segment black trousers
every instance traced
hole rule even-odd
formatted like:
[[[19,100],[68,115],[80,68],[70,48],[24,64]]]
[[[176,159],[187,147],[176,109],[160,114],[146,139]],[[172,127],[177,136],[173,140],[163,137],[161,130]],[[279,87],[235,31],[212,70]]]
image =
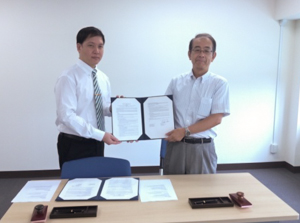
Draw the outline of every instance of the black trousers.
[[[58,149],[59,161],[60,169],[61,169],[64,162],[77,159],[96,156],[104,156],[104,142],[102,141],[98,141],[94,139],[89,139],[82,137],[77,136],[64,133],[60,133],[58,136],[57,149]]]

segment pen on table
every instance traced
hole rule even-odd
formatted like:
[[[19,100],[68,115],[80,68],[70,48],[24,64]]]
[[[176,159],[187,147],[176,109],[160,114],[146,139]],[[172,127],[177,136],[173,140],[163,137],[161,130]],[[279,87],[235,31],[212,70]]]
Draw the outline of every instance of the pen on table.
[[[198,201],[194,202],[194,204],[205,204],[216,203],[216,199],[210,199],[206,200]]]

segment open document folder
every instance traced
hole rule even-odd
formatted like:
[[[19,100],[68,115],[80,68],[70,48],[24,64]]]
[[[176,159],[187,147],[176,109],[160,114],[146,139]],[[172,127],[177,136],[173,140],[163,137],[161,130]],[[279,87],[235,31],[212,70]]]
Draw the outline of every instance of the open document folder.
[[[174,119],[173,104],[172,95],[164,95],[162,96],[158,96],[138,98],[112,98],[112,125],[113,135],[117,137],[121,141],[133,140],[137,140],[160,139],[166,137],[166,133],[174,129]]]
[[[138,200],[139,192],[139,178],[110,178],[106,179],[90,178],[74,178],[76,179],[69,180],[55,201],[68,201],[91,200],[95,201],[112,200]]]

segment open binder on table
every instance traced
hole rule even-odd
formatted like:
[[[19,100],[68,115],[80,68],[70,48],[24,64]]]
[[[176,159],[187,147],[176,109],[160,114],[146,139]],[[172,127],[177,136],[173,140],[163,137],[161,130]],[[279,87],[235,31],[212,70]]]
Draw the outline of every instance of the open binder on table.
[[[117,201],[124,200],[138,200],[139,194],[139,178],[86,178],[76,178],[68,181],[56,199],[56,201],[89,201],[87,200],[96,201],[111,201],[115,200]]]
[[[121,98],[111,98],[112,112],[112,127],[113,135],[117,137],[121,141],[136,140],[140,140],[161,139],[166,137],[166,133],[174,129],[174,122],[173,95],[161,95],[163,96],[158,96],[135,98],[131,97]]]

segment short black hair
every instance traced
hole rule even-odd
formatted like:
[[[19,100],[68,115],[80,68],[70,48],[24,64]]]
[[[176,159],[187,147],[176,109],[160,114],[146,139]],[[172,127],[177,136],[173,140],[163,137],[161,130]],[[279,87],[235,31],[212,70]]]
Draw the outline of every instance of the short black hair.
[[[104,45],[105,41],[105,38],[103,33],[102,32],[102,31],[95,27],[84,27],[86,28],[82,28],[78,33],[76,38],[77,42],[77,43],[82,44],[83,44],[83,43],[87,38],[96,36],[100,36],[102,38],[103,42]]]
[[[213,47],[212,51],[215,52],[216,50],[216,42],[215,40],[210,34],[206,33],[199,33],[201,34],[197,34],[193,39],[192,38],[189,44],[189,52],[193,51],[192,50],[193,44],[193,40],[197,38],[204,37],[206,37],[210,39],[212,43]]]

